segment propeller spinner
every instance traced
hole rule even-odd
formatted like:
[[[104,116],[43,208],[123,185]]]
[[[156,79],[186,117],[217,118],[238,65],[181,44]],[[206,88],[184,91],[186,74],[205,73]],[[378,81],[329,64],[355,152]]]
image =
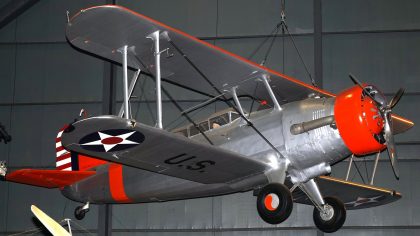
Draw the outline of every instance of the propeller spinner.
[[[354,83],[360,86],[363,90],[363,94],[371,98],[375,103],[384,121],[384,126],[383,130],[382,135],[384,139],[391,165],[396,179],[400,179],[399,178],[398,157],[392,131],[392,121],[391,117],[392,109],[399,101],[404,93],[404,89],[400,88],[388,104],[386,104],[385,99],[379,95],[379,92],[373,89],[369,89],[368,87],[363,85],[356,77],[351,74],[348,75]]]

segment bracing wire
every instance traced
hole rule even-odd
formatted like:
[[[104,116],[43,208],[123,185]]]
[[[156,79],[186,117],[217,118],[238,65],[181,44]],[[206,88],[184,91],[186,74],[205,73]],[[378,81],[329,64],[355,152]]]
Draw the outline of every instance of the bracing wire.
[[[206,135],[203,131],[201,127],[200,127],[190,118],[188,114],[184,113],[181,114],[189,121],[189,122],[195,126],[208,142],[212,145],[213,145],[213,143]],[[177,102],[173,98],[166,89],[162,86],[162,90],[170,100],[176,107],[181,113],[182,111],[182,109]],[[137,60],[143,65],[145,64],[139,59],[141,58],[136,57]],[[152,76],[154,75],[147,69],[147,72]],[[141,92],[144,93],[144,91]],[[149,67],[144,67],[147,68]],[[146,99],[146,96],[145,97]]]
[[[244,116],[238,109],[238,108],[231,103],[227,98],[210,80],[190,59],[171,39],[168,39],[168,41],[173,47],[190,65],[201,77],[203,79],[220,95],[222,96],[225,102],[228,106],[232,108],[240,115],[243,120],[247,122],[247,125],[253,129],[265,142],[269,146],[280,156],[282,157],[283,156],[277,148],[256,128],[251,121]]]
[[[357,163],[355,161],[353,162],[359,175],[361,178],[364,184],[366,184],[366,182],[358,166],[357,167]]]

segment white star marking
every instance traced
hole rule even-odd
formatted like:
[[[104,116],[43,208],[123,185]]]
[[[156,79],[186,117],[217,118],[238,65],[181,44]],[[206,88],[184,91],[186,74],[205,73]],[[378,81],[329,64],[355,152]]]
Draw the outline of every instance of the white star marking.
[[[104,148],[107,153],[110,149],[111,149],[117,145],[122,144],[140,144],[126,139],[136,132],[137,131],[133,131],[125,134],[123,134],[116,136],[109,135],[101,132],[98,132],[100,139],[98,140],[82,144],[80,145],[103,145]],[[107,138],[113,138],[111,137],[120,138],[123,140],[121,142],[114,144],[105,144],[101,141]]]
[[[356,201],[354,201],[346,203],[346,205],[353,205],[353,207],[356,207],[364,204],[373,203],[380,202],[377,199],[381,198],[383,196],[378,196],[369,198],[358,197]]]

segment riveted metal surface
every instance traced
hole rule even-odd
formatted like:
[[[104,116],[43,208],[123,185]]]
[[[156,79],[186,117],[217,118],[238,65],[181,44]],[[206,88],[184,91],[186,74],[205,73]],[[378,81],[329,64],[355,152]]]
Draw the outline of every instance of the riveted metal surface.
[[[300,101],[291,103],[284,105],[283,126],[283,135],[286,141],[283,152],[286,157],[290,160],[292,169],[302,170],[311,167],[323,162],[331,165],[343,159],[351,154],[347,147],[345,145],[336,129],[330,126],[325,126],[297,135],[290,134],[290,126],[294,124],[317,119],[327,116],[334,115],[334,98],[310,98]]]

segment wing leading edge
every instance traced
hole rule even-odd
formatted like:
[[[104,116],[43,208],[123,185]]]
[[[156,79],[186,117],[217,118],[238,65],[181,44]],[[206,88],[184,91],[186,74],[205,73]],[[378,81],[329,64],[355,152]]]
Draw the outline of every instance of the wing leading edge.
[[[220,91],[225,91],[235,86],[239,86],[238,95],[254,95],[258,98],[271,101],[264,86],[256,86],[259,77],[263,74],[269,74],[271,81],[270,83],[281,104],[305,98],[311,93],[317,93],[327,96],[333,96],[332,94],[254,63],[234,54],[200,40],[194,37],[142,15],[120,6],[106,5],[85,9],[71,18],[66,30],[67,39],[71,44],[80,49],[118,63],[122,63],[122,57],[118,50],[126,44],[130,49],[128,60],[128,65],[134,69],[142,69],[143,72],[150,73],[154,71],[154,57],[152,51],[153,45],[151,40],[146,37],[157,30],[165,31],[174,44],[184,52],[188,57],[211,81]],[[161,36],[161,49],[168,49],[168,56],[161,56],[162,79],[215,96],[219,95],[211,86],[207,84],[185,59],[168,41],[166,36]]]

